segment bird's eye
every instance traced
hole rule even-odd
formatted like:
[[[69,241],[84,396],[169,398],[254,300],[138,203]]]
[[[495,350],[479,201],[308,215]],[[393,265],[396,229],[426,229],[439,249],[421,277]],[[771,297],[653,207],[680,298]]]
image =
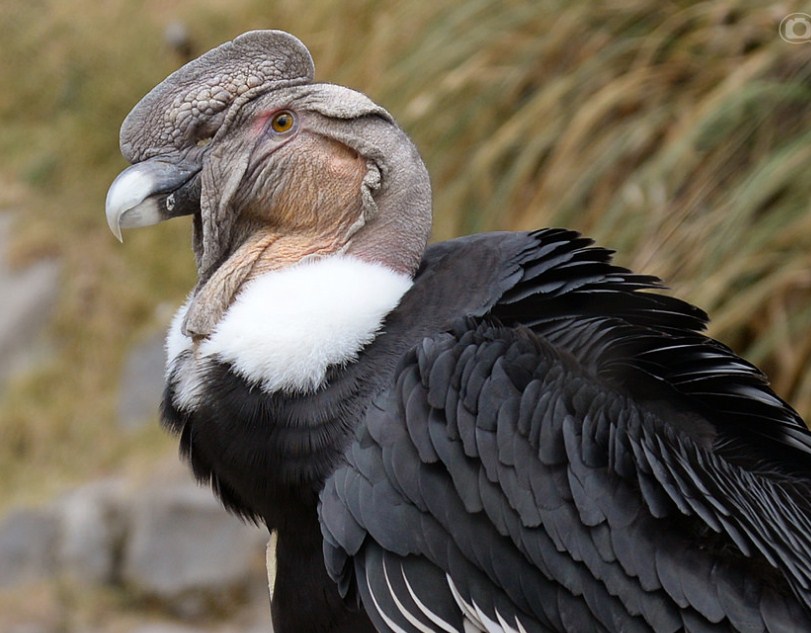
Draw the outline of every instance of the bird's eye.
[[[274,132],[279,133],[284,133],[289,131],[293,128],[295,120],[293,114],[287,110],[276,114],[271,121],[271,127]]]

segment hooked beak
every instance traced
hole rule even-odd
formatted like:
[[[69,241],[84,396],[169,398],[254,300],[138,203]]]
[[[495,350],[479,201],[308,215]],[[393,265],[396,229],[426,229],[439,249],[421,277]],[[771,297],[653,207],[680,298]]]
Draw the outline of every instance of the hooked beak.
[[[106,198],[106,215],[109,228],[119,241],[122,241],[121,229],[149,226],[173,217],[192,214],[199,210],[200,182],[195,176],[201,171],[199,166],[191,166],[156,158],[136,163],[119,174],[111,185]]]

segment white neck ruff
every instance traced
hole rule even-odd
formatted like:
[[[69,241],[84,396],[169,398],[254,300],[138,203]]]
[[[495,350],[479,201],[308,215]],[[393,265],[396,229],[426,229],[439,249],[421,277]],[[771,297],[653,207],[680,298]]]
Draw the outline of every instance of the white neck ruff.
[[[304,261],[290,267],[267,273],[246,283],[210,337],[194,350],[191,339],[181,333],[180,328],[189,304],[184,305],[175,316],[167,338],[167,373],[176,372],[179,404],[191,405],[203,383],[207,360],[229,363],[234,372],[268,392],[311,392],[323,384],[328,366],[345,364],[356,360],[359,352],[376,337],[386,315],[394,309],[412,284],[412,278],[379,264],[364,261],[348,255],[333,256]],[[192,354],[178,358],[187,351]],[[186,366],[190,361],[195,367]]]

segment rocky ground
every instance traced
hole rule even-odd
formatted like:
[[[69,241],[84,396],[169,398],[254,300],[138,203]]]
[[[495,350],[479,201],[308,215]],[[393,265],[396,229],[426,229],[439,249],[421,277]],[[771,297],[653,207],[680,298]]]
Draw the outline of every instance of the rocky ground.
[[[7,633],[257,633],[270,630],[265,563],[267,532],[228,515],[209,491],[193,482],[186,467],[173,457],[140,479],[111,478],[89,482],[39,507],[13,507],[0,518],[0,631]],[[4,212],[0,214],[0,295],[14,298],[0,313],[0,386],[17,372],[28,370],[48,352],[40,335],[51,313],[59,279],[59,262],[44,261],[18,271],[3,265],[3,254],[12,218]],[[160,393],[163,369],[162,334],[157,332],[131,351],[121,378],[130,386],[119,404],[119,424],[126,428],[151,418]]]
[[[14,216],[9,212],[0,210],[0,296],[13,298],[0,309],[0,384],[15,373],[24,371],[38,361],[45,353],[39,333],[46,323],[54,305],[59,275],[59,265],[56,261],[44,260],[21,270],[10,269],[5,260],[5,246],[9,237]]]
[[[186,478],[182,467],[166,464],[146,480],[135,482],[119,479],[95,480],[41,507],[13,509],[0,522],[0,598],[42,594],[43,608],[32,611],[25,603],[6,608],[0,618],[0,630],[10,633],[169,633],[253,631],[269,630],[265,564],[266,532],[226,514],[210,492]],[[94,597],[116,607],[112,610],[94,602]],[[103,614],[101,623],[91,621]]]

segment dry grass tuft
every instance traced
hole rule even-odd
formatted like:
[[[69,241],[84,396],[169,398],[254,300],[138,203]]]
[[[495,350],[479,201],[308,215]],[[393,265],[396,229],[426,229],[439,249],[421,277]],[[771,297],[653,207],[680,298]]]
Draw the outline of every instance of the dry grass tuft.
[[[127,346],[163,320],[161,306],[178,304],[194,281],[187,226],[183,221],[128,235],[123,249],[109,236],[102,213],[106,187],[124,164],[117,151],[118,126],[131,105],[182,61],[163,43],[163,30],[171,20],[184,20],[192,35],[195,55],[247,29],[272,27],[293,31],[313,50],[319,79],[343,83],[366,92],[389,109],[414,137],[430,166],[436,194],[436,237],[493,229],[565,225],[582,230],[618,250],[621,263],[662,276],[680,294],[711,311],[714,334],[768,370],[779,393],[811,416],[811,45],[789,45],[777,37],[780,18],[802,8],[799,1],[770,5],[746,0],[714,0],[700,3],[633,0],[611,3],[535,1],[440,3],[424,0],[393,5],[373,0],[328,1],[303,5],[299,1],[221,0],[162,2],[19,0],[0,5],[0,28],[5,64],[0,69],[0,116],[8,123],[0,128],[0,178],[25,186],[14,258],[19,264],[44,255],[58,255],[66,263],[58,314],[52,334],[58,352],[51,364],[11,386],[0,408],[0,476],[6,484],[0,504],[44,492],[170,447],[154,429],[135,437],[124,436],[112,425],[119,371]]]

